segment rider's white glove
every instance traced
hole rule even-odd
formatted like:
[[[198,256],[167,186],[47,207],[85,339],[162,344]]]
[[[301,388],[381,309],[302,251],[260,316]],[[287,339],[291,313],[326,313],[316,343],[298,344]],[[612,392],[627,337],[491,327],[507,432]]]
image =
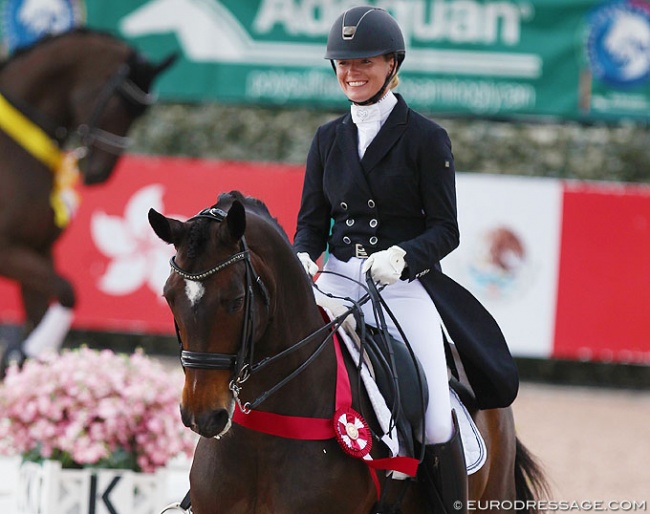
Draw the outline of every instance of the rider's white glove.
[[[312,261],[308,253],[304,252],[298,252],[297,255],[304,268],[306,273],[311,277],[318,273],[319,269],[316,263]]]
[[[400,277],[406,265],[404,258],[407,252],[398,246],[392,246],[386,250],[379,251],[370,255],[363,264],[362,271],[364,274],[369,270],[374,281],[382,284],[389,285],[395,283]]]
[[[315,289],[314,293],[317,305],[329,311],[333,318],[339,317],[350,309],[343,299],[333,298],[326,295]],[[342,325],[343,329],[348,333],[354,333],[356,330],[356,321],[353,315],[351,313],[343,320]]]

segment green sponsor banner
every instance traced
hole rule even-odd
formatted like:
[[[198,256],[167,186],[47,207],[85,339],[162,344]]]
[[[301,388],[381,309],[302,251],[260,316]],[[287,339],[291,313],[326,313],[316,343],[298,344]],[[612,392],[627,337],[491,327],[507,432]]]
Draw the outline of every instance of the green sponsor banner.
[[[400,22],[408,46],[399,89],[413,107],[429,112],[491,117],[532,117],[547,116],[580,120],[650,119],[650,0],[571,0],[512,0],[490,1],[468,0],[382,0],[366,3],[388,9]],[[327,34],[333,21],[343,10],[362,2],[345,0],[2,0],[2,40],[7,52],[36,38],[39,30],[63,30],[66,21],[115,32],[155,59],[175,50],[182,57],[158,84],[159,96],[166,101],[216,101],[250,104],[306,105],[318,108],[338,108],[346,105],[329,62],[323,58]]]

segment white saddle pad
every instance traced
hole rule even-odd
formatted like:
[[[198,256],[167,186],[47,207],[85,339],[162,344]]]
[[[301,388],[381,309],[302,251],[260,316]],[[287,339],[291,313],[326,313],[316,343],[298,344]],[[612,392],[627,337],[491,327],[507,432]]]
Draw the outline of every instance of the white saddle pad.
[[[483,438],[469,412],[454,390],[450,388],[450,396],[452,409],[456,410],[465,455],[466,465],[468,476],[479,470],[485,462],[487,455],[487,449]]]

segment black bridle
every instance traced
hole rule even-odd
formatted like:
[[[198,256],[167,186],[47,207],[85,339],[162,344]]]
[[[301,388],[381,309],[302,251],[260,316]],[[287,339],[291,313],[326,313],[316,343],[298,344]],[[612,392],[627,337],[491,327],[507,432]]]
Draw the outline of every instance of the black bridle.
[[[177,324],[176,330],[180,346],[180,358],[183,368],[217,370],[232,370],[236,383],[242,383],[247,379],[250,373],[250,364],[254,358],[254,340],[255,320],[254,299],[255,301],[254,283],[260,291],[266,307],[269,308],[270,300],[267,289],[259,275],[255,270],[250,257],[250,253],[244,235],[240,242],[240,251],[217,265],[205,271],[194,273],[185,271],[176,264],[175,257],[170,258],[170,265],[173,271],[186,280],[201,282],[229,266],[242,261],[246,265],[244,315],[241,343],[237,354],[231,354],[212,352],[196,352],[183,349],[182,343]],[[212,221],[221,222],[225,219],[227,213],[217,208],[209,208],[203,210],[188,221],[204,218]]]
[[[307,368],[317,357],[332,338],[336,328],[340,325],[350,312],[336,318],[277,354],[266,357],[257,362],[254,361],[254,332],[255,328],[254,307],[254,283],[261,292],[266,308],[270,309],[270,297],[267,289],[262,280],[253,267],[245,238],[242,236],[240,251],[208,270],[193,273],[184,270],[177,265],[174,256],[170,260],[171,270],[186,280],[201,282],[216,273],[235,263],[242,262],[246,265],[246,290],[242,336],[239,351],[235,354],[212,352],[196,352],[183,349],[183,344],[177,324],[175,323],[180,349],[180,359],[183,369],[223,370],[232,370],[233,374],[229,387],[242,412],[249,412],[260,404]],[[323,334],[325,336],[308,358],[299,366],[268,390],[252,401],[242,404],[239,397],[243,384],[251,375],[304,346]],[[202,211],[190,219],[206,218],[213,221],[222,222],[227,215],[223,210],[213,207]]]

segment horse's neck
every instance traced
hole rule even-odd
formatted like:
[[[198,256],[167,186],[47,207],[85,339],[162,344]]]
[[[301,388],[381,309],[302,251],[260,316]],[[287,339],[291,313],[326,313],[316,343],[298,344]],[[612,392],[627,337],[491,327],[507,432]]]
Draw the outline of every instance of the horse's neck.
[[[272,270],[275,291],[273,301],[273,310],[270,331],[274,333],[277,343],[281,346],[289,346],[321,328],[325,323],[316,304],[312,284],[306,277],[304,270],[295,257],[293,250],[284,240],[278,237],[273,246],[274,250],[266,249],[268,270]],[[283,348],[275,348],[276,351]]]
[[[294,289],[292,294],[286,294],[284,298],[276,299],[277,309],[265,335],[262,346],[268,349],[270,356],[275,355],[310,337],[303,346],[272,365],[273,372],[262,378],[263,389],[275,384],[305,363],[328,336],[329,331],[321,330],[326,324],[314,300],[313,293],[306,287],[302,287],[302,276],[298,276],[295,283],[300,283],[301,287]],[[335,388],[336,362],[333,346],[330,340],[313,362],[309,363],[306,368],[263,405],[265,409],[276,410],[276,406],[286,411],[287,405],[293,405],[289,414],[294,415],[317,417],[331,415],[332,402]]]
[[[313,292],[303,285],[303,277],[299,276],[288,283],[300,284],[300,287],[290,288],[282,288],[284,296],[275,299],[276,308],[268,330],[269,336],[273,338],[273,351],[278,352],[287,348],[315,333],[324,326],[325,322],[314,300]],[[308,352],[315,344],[305,345],[309,348],[302,353]],[[319,340],[323,338],[314,338]]]
[[[48,52],[44,53],[34,50],[28,54],[17,58],[6,65],[0,78],[0,87],[14,99],[24,103],[54,119],[60,119],[64,112],[68,91],[64,88],[62,77],[70,76],[73,68],[72,62],[62,63]]]

